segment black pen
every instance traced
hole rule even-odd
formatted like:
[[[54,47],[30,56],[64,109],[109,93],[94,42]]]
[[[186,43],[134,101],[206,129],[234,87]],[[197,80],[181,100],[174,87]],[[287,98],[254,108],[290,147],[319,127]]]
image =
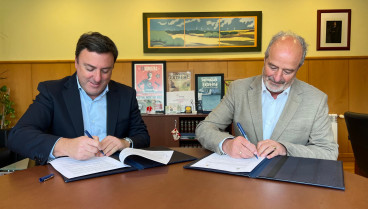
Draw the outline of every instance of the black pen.
[[[240,123],[238,121],[237,125],[239,130],[245,139],[249,141],[245,132],[242,127]],[[254,154],[254,155],[258,160],[258,156]]]
[[[87,130],[85,130],[85,134],[90,138],[93,139],[93,138]],[[105,156],[104,152],[101,150],[99,151]]]
[[[51,174],[44,176],[40,178],[39,177],[39,182],[44,182],[54,177],[54,174]]]

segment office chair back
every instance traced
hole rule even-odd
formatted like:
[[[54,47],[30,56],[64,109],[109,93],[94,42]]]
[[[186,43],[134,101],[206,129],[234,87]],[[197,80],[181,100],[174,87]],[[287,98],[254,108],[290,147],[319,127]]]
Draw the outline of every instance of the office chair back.
[[[368,114],[349,112],[345,112],[344,116],[345,118],[347,128],[350,141],[353,149],[355,160],[355,173],[364,176],[368,178],[368,121]]]

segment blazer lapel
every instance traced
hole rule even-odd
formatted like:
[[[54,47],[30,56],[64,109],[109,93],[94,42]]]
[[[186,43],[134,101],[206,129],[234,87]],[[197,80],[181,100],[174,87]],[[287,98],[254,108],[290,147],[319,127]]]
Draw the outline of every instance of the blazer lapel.
[[[250,88],[248,91],[248,98],[250,109],[250,113],[253,123],[254,127],[253,128],[255,132],[257,137],[257,141],[263,140],[263,135],[262,114],[262,101],[261,96],[262,86],[261,82],[262,76],[258,76],[250,86]]]
[[[111,82],[109,84],[109,90],[107,93],[107,135],[114,135],[115,131],[115,124],[117,124],[117,121],[120,103],[119,94],[115,85]]]
[[[290,90],[290,94],[283,111],[277,123],[271,136],[271,139],[278,141],[278,140],[282,133],[285,129],[297,110],[302,100],[301,96],[299,94],[303,93],[299,85],[299,82],[296,78]]]
[[[77,134],[77,136],[81,136],[84,135],[84,130],[83,117],[82,113],[80,97],[76,78],[76,74],[75,72],[65,84],[65,89],[62,93],[68,112],[69,116],[71,119],[74,129]]]

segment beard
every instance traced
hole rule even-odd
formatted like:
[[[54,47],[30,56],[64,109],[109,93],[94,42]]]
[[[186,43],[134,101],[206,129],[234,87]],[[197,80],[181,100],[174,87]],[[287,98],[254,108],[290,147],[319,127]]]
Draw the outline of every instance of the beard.
[[[281,80],[278,82],[276,82],[272,76],[267,76],[269,77],[264,76],[264,81],[266,88],[270,91],[274,93],[280,93],[290,86],[290,85],[283,80]]]
[[[288,82],[287,82],[283,79],[279,80],[281,81],[276,82],[273,76],[266,76],[264,72],[263,71],[263,75],[262,75],[264,83],[267,89],[272,93],[280,93],[284,91],[286,89],[291,86],[291,85],[294,80],[294,78],[293,78]]]

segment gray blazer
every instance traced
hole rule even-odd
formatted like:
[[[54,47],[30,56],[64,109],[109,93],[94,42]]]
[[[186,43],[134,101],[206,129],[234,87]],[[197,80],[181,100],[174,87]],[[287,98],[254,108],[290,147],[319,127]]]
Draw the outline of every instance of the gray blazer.
[[[329,159],[336,160],[338,155],[338,145],[334,142],[332,129],[328,114],[327,95],[316,88],[302,81],[295,79],[291,87],[289,96],[282,113],[278,121],[272,134],[271,139],[276,141],[282,144],[286,147],[288,156],[292,156],[312,158]],[[231,134],[223,131],[231,124],[241,123],[250,141],[255,145],[263,139],[262,108],[262,75],[238,80],[232,82],[226,94],[219,105],[196,127],[196,135],[203,147],[220,154],[219,143],[226,138],[234,138]],[[233,129],[236,137],[241,135],[235,124]]]

